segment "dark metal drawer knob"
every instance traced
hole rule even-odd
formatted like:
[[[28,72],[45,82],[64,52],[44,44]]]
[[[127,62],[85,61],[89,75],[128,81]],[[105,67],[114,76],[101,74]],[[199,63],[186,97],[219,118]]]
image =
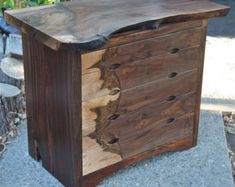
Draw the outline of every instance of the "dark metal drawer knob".
[[[120,64],[113,64],[110,66],[110,70],[114,70],[120,67]]]
[[[120,91],[120,89],[118,88],[114,88],[116,89],[111,90],[110,95],[115,95],[119,93]]]
[[[117,118],[121,115],[118,114],[114,114],[112,115],[107,119],[112,120],[118,119]]]
[[[177,72],[173,72],[168,75],[169,78],[173,78],[177,76],[179,74]]]
[[[110,144],[114,144],[118,142],[119,140],[119,138],[115,138],[111,139],[108,143]]]
[[[175,121],[175,118],[171,117],[173,118],[169,118],[167,121],[167,123],[171,123]]]
[[[175,54],[179,52],[181,50],[178,48],[175,48],[171,49],[170,53],[173,54]]]
[[[167,99],[167,101],[172,101],[176,99],[176,96],[172,95],[173,96],[169,96]]]

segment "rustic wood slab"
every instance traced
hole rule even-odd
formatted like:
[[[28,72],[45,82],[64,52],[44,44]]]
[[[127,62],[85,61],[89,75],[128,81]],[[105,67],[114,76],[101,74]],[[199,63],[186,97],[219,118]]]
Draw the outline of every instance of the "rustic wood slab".
[[[3,72],[10,77],[11,77],[18,80],[23,80],[24,78],[23,62],[22,61],[15,58],[10,57],[6,57],[1,60],[1,63],[0,67]]]
[[[0,63],[0,77],[1,83],[5,83],[13,85],[17,87],[21,90],[23,95],[25,94],[24,83],[24,76],[23,61],[20,59],[19,59],[12,57],[6,57],[2,59]]]
[[[139,29],[157,29],[161,23],[176,22],[200,19],[226,15],[229,9],[228,7],[204,0],[191,1],[193,0],[117,0],[119,1],[113,0],[80,0],[78,1],[68,2],[54,5],[10,11],[6,11],[5,18],[7,22],[21,29],[22,31],[32,35],[37,39],[48,46],[56,50],[66,47],[75,47],[81,50],[88,50],[95,49],[105,44],[114,33]]]

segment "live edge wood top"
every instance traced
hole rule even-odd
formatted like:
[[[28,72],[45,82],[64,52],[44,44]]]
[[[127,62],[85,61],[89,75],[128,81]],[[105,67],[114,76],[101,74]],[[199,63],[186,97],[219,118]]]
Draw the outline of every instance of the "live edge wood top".
[[[80,50],[91,50],[96,49],[105,44],[114,33],[132,30],[153,29],[157,29],[160,24],[200,19],[205,19],[211,17],[223,16],[226,15],[229,9],[228,7],[204,0],[121,0],[79,0],[77,1],[67,2],[48,6],[44,6],[11,11],[6,11],[5,18],[7,22],[21,29],[22,31],[32,35],[38,40],[54,50],[69,47],[75,47]]]

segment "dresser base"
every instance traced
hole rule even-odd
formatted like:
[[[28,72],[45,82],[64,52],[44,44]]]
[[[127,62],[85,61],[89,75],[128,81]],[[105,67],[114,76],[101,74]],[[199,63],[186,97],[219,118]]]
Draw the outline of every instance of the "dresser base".
[[[172,151],[176,151],[185,150],[191,148],[197,144],[193,144],[192,137],[185,137],[184,139],[178,140],[175,141],[166,145],[158,147],[158,148],[151,150],[145,152],[122,161],[113,165],[109,166],[91,174],[89,174],[83,178],[83,186],[86,187],[94,187],[104,179],[110,176],[115,172],[132,164],[150,157],[163,153]]]

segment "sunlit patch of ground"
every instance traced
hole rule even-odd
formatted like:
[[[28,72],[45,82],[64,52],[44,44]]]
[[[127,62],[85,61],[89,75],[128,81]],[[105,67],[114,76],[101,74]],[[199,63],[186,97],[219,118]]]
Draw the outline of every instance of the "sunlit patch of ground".
[[[203,86],[202,97],[224,98],[235,98],[235,38],[216,37],[212,37],[208,36],[207,39],[205,59],[204,73]]]
[[[225,111],[235,111],[235,38],[223,37],[216,37],[208,36],[207,38],[205,58],[204,73],[202,95],[202,109],[216,110]]]

